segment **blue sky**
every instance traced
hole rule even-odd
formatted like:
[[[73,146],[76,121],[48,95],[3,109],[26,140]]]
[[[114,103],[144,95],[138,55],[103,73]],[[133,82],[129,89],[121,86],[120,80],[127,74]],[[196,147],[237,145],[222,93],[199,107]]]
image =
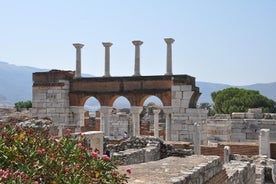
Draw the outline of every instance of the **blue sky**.
[[[242,85],[275,82],[276,60],[276,0],[270,0],[227,0],[195,0],[191,1],[185,0],[132,0],[102,1],[90,0],[49,0],[45,1],[29,0],[10,0],[1,2],[0,11],[0,61],[22,66],[30,66],[48,69],[75,70],[75,49],[71,43],[79,42],[85,44],[82,50],[82,72],[98,76],[104,76],[104,48],[101,42],[112,42],[111,53],[111,67],[110,72],[112,76],[130,76],[134,74],[134,51],[133,40],[142,40],[140,69],[142,75],[162,75],[166,73],[166,45],[163,39],[169,37],[174,38],[173,51],[173,74],[186,74],[196,77],[197,81]]]

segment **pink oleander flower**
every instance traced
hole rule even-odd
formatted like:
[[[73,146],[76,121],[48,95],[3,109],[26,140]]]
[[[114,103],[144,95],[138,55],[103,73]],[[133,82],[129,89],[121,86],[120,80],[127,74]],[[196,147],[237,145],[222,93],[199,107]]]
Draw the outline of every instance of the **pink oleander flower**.
[[[2,176],[3,179],[7,179],[10,175],[10,171],[8,170],[6,170]]]
[[[39,148],[37,152],[39,153],[37,154],[42,154],[46,151],[45,150],[44,148]]]
[[[127,168],[126,171],[127,173],[131,174],[131,168]]]
[[[83,143],[78,143],[78,147],[83,150],[86,148],[81,144]]]
[[[92,153],[91,151],[91,155],[93,156],[93,158],[97,159],[98,157],[98,153],[93,151]]]
[[[16,177],[21,174],[20,173],[18,170],[16,171],[12,174]]]
[[[104,160],[109,161],[110,161],[110,157],[109,156],[104,154],[102,157]]]

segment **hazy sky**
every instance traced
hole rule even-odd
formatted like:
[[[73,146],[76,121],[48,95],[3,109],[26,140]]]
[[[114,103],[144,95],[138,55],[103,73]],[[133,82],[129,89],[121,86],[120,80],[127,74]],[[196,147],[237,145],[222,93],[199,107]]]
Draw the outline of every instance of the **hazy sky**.
[[[110,72],[112,76],[130,76],[134,74],[134,51],[133,40],[140,40],[144,42],[141,48],[141,61],[140,66],[142,75],[162,75],[166,73],[166,45],[163,39],[169,37],[176,39],[173,45],[173,74],[186,74],[196,77],[196,81],[201,81],[239,85],[276,82],[276,0],[270,0],[188,0],[99,0],[49,0],[45,1],[31,0],[2,0],[0,8],[0,61],[22,66],[30,66],[48,69],[75,70],[75,49],[71,43],[79,42],[85,44],[82,50],[82,73],[104,76],[104,48],[101,42],[112,42],[111,53],[111,67]]]

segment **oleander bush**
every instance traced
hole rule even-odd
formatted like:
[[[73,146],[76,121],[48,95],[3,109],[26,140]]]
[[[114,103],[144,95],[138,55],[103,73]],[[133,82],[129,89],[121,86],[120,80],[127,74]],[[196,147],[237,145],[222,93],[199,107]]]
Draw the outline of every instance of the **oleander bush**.
[[[74,139],[71,138],[70,131],[67,131],[66,135],[57,140],[49,135],[48,131],[40,129],[36,130],[30,128],[26,129],[18,126],[6,126],[0,134],[0,183],[19,184],[17,183],[32,184],[95,184],[122,184],[127,183],[128,175],[131,171],[128,168],[125,173],[119,173],[117,168],[113,161],[109,156],[105,155],[100,156],[99,151],[85,146],[85,137],[81,135]]]

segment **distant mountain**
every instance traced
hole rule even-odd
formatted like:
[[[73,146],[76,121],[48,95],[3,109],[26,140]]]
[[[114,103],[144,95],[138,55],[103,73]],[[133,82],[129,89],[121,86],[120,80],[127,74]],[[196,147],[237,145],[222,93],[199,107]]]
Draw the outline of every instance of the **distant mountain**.
[[[49,71],[49,69],[43,69],[25,66],[18,66],[3,62],[0,61],[0,106],[7,105],[12,105],[16,102],[21,101],[32,100],[32,73],[37,72]],[[209,102],[207,103],[212,103],[211,97],[210,95],[212,92],[235,86],[231,86],[226,84],[220,84],[205,82],[196,82],[196,84],[200,89],[201,95],[199,99],[198,103]],[[264,84],[256,84],[245,86],[236,86],[236,87],[255,90],[260,91],[261,94],[275,101],[276,101],[276,82],[272,83]],[[85,77],[90,77],[93,75],[84,74]]]
[[[200,88],[200,92],[202,93],[198,101],[198,103],[203,103],[207,102],[208,103],[212,103],[211,94],[212,92],[221,90],[227,88],[231,87],[230,85],[224,84],[220,84],[205,82],[196,82],[196,86]]]
[[[0,103],[11,104],[16,103],[14,102],[30,100],[32,99],[32,73],[34,72],[47,71],[44,69],[42,69],[25,66],[18,66],[3,62],[0,61],[0,96],[3,96],[2,97],[0,102]],[[6,100],[1,100],[2,99],[4,99]]]
[[[242,86],[233,86],[225,84],[221,84],[205,82],[197,82],[196,85],[200,88],[200,92],[202,93],[198,101],[198,103],[202,103],[206,102],[209,103],[213,103],[211,98],[211,94],[212,92],[222,90],[226,88],[233,87],[241,88],[259,91],[262,95],[267,97],[275,101],[276,101],[276,82],[271,83],[257,84]]]

